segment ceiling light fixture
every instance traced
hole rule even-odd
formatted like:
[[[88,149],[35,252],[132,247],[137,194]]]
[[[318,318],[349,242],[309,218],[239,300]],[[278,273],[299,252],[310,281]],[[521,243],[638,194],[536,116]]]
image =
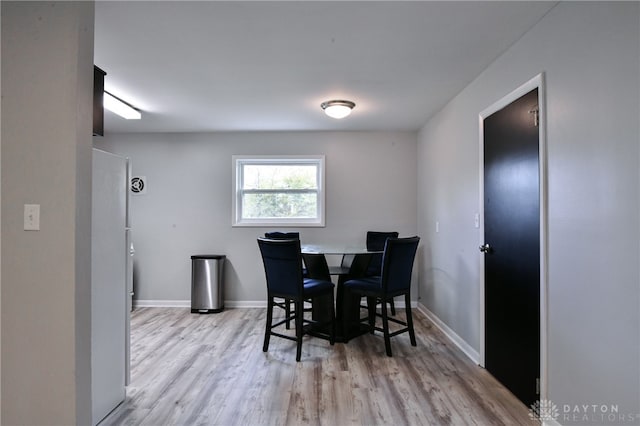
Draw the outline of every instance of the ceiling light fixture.
[[[126,119],[141,119],[141,112],[129,104],[117,97],[105,91],[104,93],[103,104],[105,108],[117,114]]]
[[[344,100],[332,100],[321,103],[321,107],[327,115],[333,118],[340,119],[345,117],[349,115],[354,107],[355,107],[355,103],[350,101]]]

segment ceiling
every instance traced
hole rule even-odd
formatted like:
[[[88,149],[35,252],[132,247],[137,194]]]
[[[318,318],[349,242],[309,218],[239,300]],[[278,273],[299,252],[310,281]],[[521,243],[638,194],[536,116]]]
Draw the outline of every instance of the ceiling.
[[[505,2],[365,1],[287,1],[283,2],[215,1],[168,1],[150,2],[96,1],[95,64],[107,72],[105,89],[142,110],[142,120],[125,120],[105,110],[105,132],[202,132],[225,131],[356,131],[417,130],[543,16],[556,3],[532,1]],[[357,103],[350,117],[338,120],[324,116],[320,103],[331,99],[346,99]]]

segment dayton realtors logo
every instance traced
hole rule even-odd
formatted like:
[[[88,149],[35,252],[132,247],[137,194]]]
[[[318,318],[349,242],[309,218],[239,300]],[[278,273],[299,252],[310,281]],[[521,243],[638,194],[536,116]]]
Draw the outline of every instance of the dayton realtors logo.
[[[558,406],[550,400],[540,400],[531,405],[529,412],[529,417],[533,420],[543,422],[557,422],[564,424],[578,423],[583,424],[587,423],[600,425],[607,424],[619,424],[630,423],[635,424],[640,418],[640,414],[621,413],[618,404],[565,404]]]

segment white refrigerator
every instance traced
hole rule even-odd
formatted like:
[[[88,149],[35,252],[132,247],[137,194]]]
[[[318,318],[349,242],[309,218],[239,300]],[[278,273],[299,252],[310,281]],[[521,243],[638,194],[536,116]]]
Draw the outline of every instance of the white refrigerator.
[[[96,425],[125,399],[125,387],[128,383],[129,365],[129,326],[131,305],[132,267],[128,201],[129,164],[127,159],[101,150],[93,149],[92,240],[92,325],[92,424]]]

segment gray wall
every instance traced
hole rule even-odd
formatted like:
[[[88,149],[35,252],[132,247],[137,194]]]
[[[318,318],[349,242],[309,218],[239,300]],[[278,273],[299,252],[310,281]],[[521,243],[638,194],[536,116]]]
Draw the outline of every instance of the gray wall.
[[[91,420],[90,323],[91,181],[91,137],[93,81],[93,2],[38,3],[32,2],[2,2],[2,283],[2,424],[89,424]],[[41,204],[41,231],[23,231],[23,204]]]
[[[266,230],[279,228],[243,228],[231,226],[232,177],[232,154],[322,154],[326,156],[326,228],[293,228],[300,231],[303,243],[360,242],[364,245],[366,230],[395,230],[406,236],[416,234],[416,133],[304,132],[274,133],[255,132],[249,133],[175,134],[117,134],[95,139],[95,147],[132,158],[133,174],[147,177],[148,195],[132,196],[132,215],[133,239],[136,251],[135,270],[137,300],[190,301],[191,254],[227,254],[226,300],[236,306],[264,304],[266,300],[264,273],[256,241]]]
[[[618,404],[621,413],[640,414],[640,345],[639,204],[640,30],[639,3],[568,3],[560,3],[516,44],[510,48],[424,126],[418,141],[418,233],[425,237],[420,275],[421,302],[476,350],[480,350],[479,299],[480,238],[472,217],[479,209],[479,152],[478,113],[540,72],[546,72],[548,164],[548,376],[549,398],[556,404]],[[435,222],[440,220],[440,233],[435,233]],[[561,417],[560,424],[572,423]]]

